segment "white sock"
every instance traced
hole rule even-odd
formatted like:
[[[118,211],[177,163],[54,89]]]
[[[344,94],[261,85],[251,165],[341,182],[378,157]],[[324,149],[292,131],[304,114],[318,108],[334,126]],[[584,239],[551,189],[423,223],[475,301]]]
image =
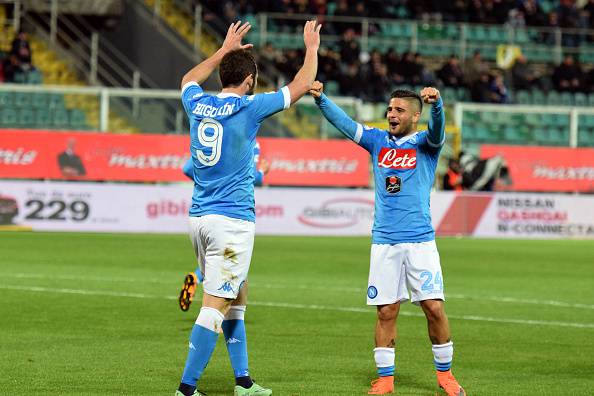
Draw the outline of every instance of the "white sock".
[[[374,357],[376,364],[379,377],[388,376],[393,376],[395,369],[395,348],[379,347],[374,349]]]
[[[453,342],[451,341],[444,344],[434,345],[432,347],[434,357],[434,361],[435,367],[437,371],[447,371],[451,369],[452,362],[453,358]]]

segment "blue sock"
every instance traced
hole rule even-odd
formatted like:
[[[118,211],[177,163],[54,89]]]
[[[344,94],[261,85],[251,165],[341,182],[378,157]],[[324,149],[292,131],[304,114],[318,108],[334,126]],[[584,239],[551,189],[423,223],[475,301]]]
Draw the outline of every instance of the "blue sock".
[[[233,367],[235,378],[245,377],[249,377],[248,361],[247,342],[244,318],[245,306],[232,306],[230,310],[222,324],[223,331],[232,367]]]
[[[217,309],[203,307],[193,328],[190,337],[189,350],[184,371],[180,383],[195,386],[207,365],[215,348],[218,337],[218,328],[219,330],[224,317]]]
[[[202,274],[200,266],[198,265],[195,271],[196,276],[198,280],[198,284],[199,283],[203,282],[204,278],[203,274]]]

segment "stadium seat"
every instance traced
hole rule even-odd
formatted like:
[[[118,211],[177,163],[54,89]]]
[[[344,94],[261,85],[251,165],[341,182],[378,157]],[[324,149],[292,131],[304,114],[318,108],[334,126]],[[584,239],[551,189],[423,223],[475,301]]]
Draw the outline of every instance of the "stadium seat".
[[[29,108],[21,108],[18,112],[17,124],[21,127],[25,128],[34,126],[35,123],[34,114],[33,110]]]
[[[33,96],[29,93],[21,92],[17,92],[14,97],[14,105],[19,108],[30,107],[31,105],[31,96]]]
[[[32,107],[37,109],[38,108],[45,108],[48,106],[49,98],[48,94],[44,93],[36,93],[32,95],[31,103]]]
[[[546,96],[543,91],[536,89],[535,88],[532,92],[532,104],[534,104],[541,105],[546,103]]]
[[[564,106],[573,106],[573,96],[571,93],[567,92],[563,92],[560,96],[561,96],[561,104]]]
[[[325,90],[328,95],[330,95],[334,96],[339,95],[339,86],[337,82],[336,81],[328,80],[324,85]]]
[[[50,111],[46,108],[40,108],[35,111],[35,118],[34,122],[37,128],[51,128],[51,120]]]
[[[11,127],[16,126],[17,122],[17,113],[15,109],[13,108],[3,108],[1,112],[0,119],[2,126],[7,127]]]
[[[519,144],[526,143],[526,136],[522,132],[519,127],[515,126],[507,126],[503,132],[503,136],[506,143]]]
[[[526,113],[525,121],[527,125],[536,126],[540,125],[541,121],[541,116],[537,114],[533,113],[528,113],[527,115]]]
[[[455,89],[450,87],[445,87],[442,91],[444,103],[452,103],[457,101],[457,94]]]
[[[575,106],[588,106],[588,99],[586,95],[582,93],[576,93],[574,96],[574,102]]]
[[[53,127],[58,128],[66,128],[69,126],[69,122],[68,115],[67,111],[63,109],[60,109],[52,111],[51,116],[51,122]]]
[[[569,144],[569,133],[567,129],[552,128],[549,130],[550,136],[550,142],[554,145],[565,146]]]
[[[61,94],[50,94],[49,103],[49,107],[53,109],[64,109],[65,107],[64,100],[64,96]]]
[[[525,44],[529,42],[530,40],[528,33],[525,29],[520,28],[516,28],[515,30],[514,43],[519,44]]]
[[[69,127],[73,129],[87,129],[86,121],[86,117],[83,111],[82,111],[78,109],[74,109],[69,111]]]
[[[506,43],[508,40],[507,36],[507,32],[500,27],[498,26],[488,26],[487,29],[487,40],[493,43],[497,44]]]
[[[468,89],[464,87],[461,87],[457,89],[457,95],[458,101],[468,101],[470,98],[470,94]]]
[[[516,92],[516,102],[520,104],[527,105],[532,103],[530,94],[528,91],[524,90],[520,90]]]
[[[485,27],[482,25],[466,25],[466,27],[467,39],[471,42],[476,42],[483,43],[488,40],[487,39],[487,33]]]
[[[568,129],[569,128],[570,120],[568,115],[557,114],[553,114],[552,117],[552,121],[551,125],[558,127],[566,128]]]
[[[558,92],[554,91],[551,91],[547,94],[546,99],[546,104],[550,106],[558,106],[562,104],[561,96]]]
[[[11,106],[13,102],[13,96],[12,92],[0,91],[0,108],[5,108],[3,107]]]

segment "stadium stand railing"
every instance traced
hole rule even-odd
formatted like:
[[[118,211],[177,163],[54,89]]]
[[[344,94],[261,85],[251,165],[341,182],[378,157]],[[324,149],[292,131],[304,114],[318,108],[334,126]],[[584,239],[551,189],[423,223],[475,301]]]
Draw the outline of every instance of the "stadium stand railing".
[[[584,147],[594,147],[594,108],[555,106],[499,105],[471,103],[455,103],[455,121],[461,132],[464,146],[486,143],[495,144],[530,145]]]
[[[119,100],[139,102],[140,116],[147,118],[153,123],[141,132],[188,134],[187,118],[182,108],[179,90],[167,90],[147,89],[46,85],[0,84],[0,128],[68,129],[95,130],[106,132],[127,132],[111,121],[114,111],[114,104]],[[322,117],[312,98],[305,98],[292,107],[300,127],[309,128],[310,138],[339,138],[343,136]],[[64,116],[61,114],[66,105],[64,98],[74,98],[78,101],[97,102],[97,126],[82,123],[82,113],[74,109]],[[372,117],[368,110],[364,110],[361,101],[349,97],[335,98],[335,101],[355,118]],[[173,111],[167,116],[176,120],[174,127],[169,129],[160,119],[161,113],[150,114],[156,105]],[[57,117],[60,121],[54,122],[52,117]],[[274,116],[276,118],[283,117],[281,113]]]

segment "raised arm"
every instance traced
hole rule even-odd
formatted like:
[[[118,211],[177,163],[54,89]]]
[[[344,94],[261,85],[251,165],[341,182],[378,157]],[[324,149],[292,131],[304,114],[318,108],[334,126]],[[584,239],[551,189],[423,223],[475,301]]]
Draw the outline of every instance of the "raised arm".
[[[428,141],[433,146],[442,146],[445,140],[445,113],[443,109],[443,102],[441,98],[440,93],[437,89],[430,87],[421,90],[420,95],[425,103],[432,104],[431,109],[431,116],[428,125]]]
[[[291,82],[287,86],[289,90],[291,104],[293,104],[309,91],[316,77],[318,64],[318,58],[317,54],[320,43],[320,33],[321,25],[316,25],[316,20],[306,22],[304,29],[304,44],[306,49],[304,63]]]
[[[347,137],[359,144],[362,132],[362,126],[353,120],[339,107],[328,98],[323,92],[323,85],[320,81],[315,81],[312,86],[309,92],[314,98],[324,117],[342,133]]]
[[[195,82],[199,84],[202,84],[218,66],[226,54],[237,49],[247,49],[252,47],[252,44],[246,44],[242,45],[241,41],[250,29],[251,25],[247,22],[241,25],[241,21],[239,21],[230,25],[225,39],[220,49],[208,58],[187,72],[182,79],[181,84],[182,89],[188,82]]]

